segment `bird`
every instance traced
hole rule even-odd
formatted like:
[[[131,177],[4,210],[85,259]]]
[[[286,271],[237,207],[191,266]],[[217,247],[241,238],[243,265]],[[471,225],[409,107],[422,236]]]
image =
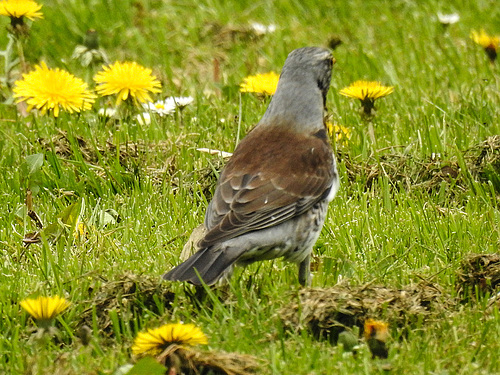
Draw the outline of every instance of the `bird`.
[[[221,173],[212,199],[207,208],[204,221],[205,233],[197,245],[198,251],[185,261],[163,275],[163,280],[186,281],[195,285],[213,285],[222,279],[229,279],[235,265],[244,266],[259,261],[281,258],[298,265],[298,281],[303,286],[311,284],[310,260],[312,249],[318,238],[325,221],[329,202],[333,199],[339,188],[339,178],[336,161],[325,127],[326,99],[330,84],[334,59],[330,50],[320,47],[301,47],[289,53],[282,69],[276,91],[260,121],[239,143]]]

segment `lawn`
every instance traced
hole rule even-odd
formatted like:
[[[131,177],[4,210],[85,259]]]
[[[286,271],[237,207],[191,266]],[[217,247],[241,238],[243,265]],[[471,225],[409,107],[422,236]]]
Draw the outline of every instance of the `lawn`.
[[[500,36],[500,9],[494,0],[452,1],[423,0],[281,1],[91,0],[41,0],[43,18],[23,19],[24,24],[13,31],[10,16],[0,15],[0,123],[0,211],[1,284],[0,289],[0,372],[10,374],[126,374],[126,365],[139,363],[129,374],[156,374],[153,364],[131,352],[137,334],[171,323],[195,324],[209,341],[193,349],[198,359],[221,364],[231,358],[243,375],[256,363],[258,374],[500,374],[500,303],[496,298],[500,277],[500,62],[491,58],[491,50],[498,49],[499,39],[494,40],[489,54],[470,37],[473,30]],[[228,286],[201,291],[183,283],[161,282],[161,275],[179,263],[182,248],[203,218],[225,158],[196,150],[202,147],[230,152],[264,114],[271,96],[240,92],[240,84],[246,76],[273,71],[279,73],[289,52],[303,46],[334,47],[335,63],[327,102],[329,122],[344,131],[330,134],[341,177],[341,189],[330,205],[326,223],[314,250],[312,289],[299,286],[296,267],[279,260],[263,262],[236,271]],[[32,110],[14,97],[20,81],[44,62],[49,70],[58,68],[86,84],[91,99],[86,110]],[[191,97],[193,101],[162,116],[135,103],[132,94],[117,105],[117,95],[102,96],[94,77],[115,62],[136,62],[144,74],[157,82],[151,101],[174,97]],[[377,81],[395,91],[375,101],[375,111],[369,116],[361,114],[361,102],[338,93],[356,80]],[[60,296],[71,303],[51,323],[33,319],[20,302],[40,296]],[[384,340],[389,358],[373,358],[362,330],[368,317],[388,326]],[[353,352],[337,337],[344,330],[357,340]],[[457,23],[442,25],[437,14],[459,14]],[[117,110],[113,116],[102,115],[104,110]]]

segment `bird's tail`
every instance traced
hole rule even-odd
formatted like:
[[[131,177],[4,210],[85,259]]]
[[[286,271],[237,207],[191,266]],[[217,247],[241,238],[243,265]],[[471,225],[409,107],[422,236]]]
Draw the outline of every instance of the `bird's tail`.
[[[202,285],[202,282],[208,285],[213,285],[229,270],[243,253],[234,249],[231,251],[228,249],[221,250],[220,248],[209,247],[201,249],[184,262],[163,275],[163,279],[174,281],[187,281],[195,285]]]

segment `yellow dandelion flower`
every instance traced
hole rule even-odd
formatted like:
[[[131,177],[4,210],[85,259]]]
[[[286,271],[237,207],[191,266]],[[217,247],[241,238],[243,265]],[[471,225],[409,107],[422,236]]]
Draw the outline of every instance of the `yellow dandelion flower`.
[[[486,33],[483,28],[478,32],[472,29],[470,37],[473,41],[484,49],[492,63],[496,60],[498,50],[500,46],[500,36],[491,36]]]
[[[191,346],[208,343],[207,339],[201,329],[192,324],[182,324],[167,324],[155,329],[149,329],[144,332],[140,332],[135,339],[132,348],[132,352],[136,355],[158,355],[169,346],[173,344]]]
[[[326,126],[328,133],[331,137],[335,137],[336,142],[340,142],[346,144],[347,140],[351,138],[351,131],[349,128],[329,122],[328,123],[327,121]]]
[[[386,343],[389,337],[388,323],[371,319],[366,319],[364,325],[364,336],[367,344],[372,354],[373,358],[377,357],[384,358],[388,358],[388,350],[386,346]]]
[[[360,100],[365,114],[371,115],[375,100],[386,96],[390,94],[394,91],[394,86],[383,86],[380,82],[374,81],[370,81],[358,80],[353,83],[349,86],[340,90],[340,94],[348,97],[358,99]]]
[[[114,64],[103,67],[103,71],[98,72],[94,78],[97,84],[96,91],[102,96],[117,95],[117,105],[131,96],[135,102],[143,103],[153,101],[149,93],[157,93],[161,92],[161,84],[157,78],[152,75],[152,70],[144,67],[134,62],[115,62]]]
[[[267,95],[274,95],[275,91],[276,91],[279,79],[279,75],[274,72],[270,72],[246,77],[240,85],[240,92],[249,92]]]
[[[388,323],[382,321],[378,321],[370,318],[365,320],[364,327],[364,333],[365,339],[374,338],[381,341],[386,341],[389,335],[388,327]]]
[[[26,299],[20,302],[21,307],[25,309],[37,322],[44,321],[48,321],[52,320],[70,306],[71,303],[65,299],[58,296],[52,297],[44,297],[43,296],[33,299]]]
[[[10,17],[12,21],[12,19],[22,19],[23,16],[33,21],[36,18],[43,18],[43,15],[40,11],[42,6],[31,0],[5,0],[0,2],[0,15],[4,15]]]
[[[75,239],[79,239],[84,240],[88,235],[88,229],[84,222],[78,222],[74,229],[73,235]]]
[[[71,113],[90,109],[94,101],[96,96],[88,90],[87,85],[84,81],[61,69],[49,69],[43,61],[40,65],[35,66],[35,70],[27,74],[23,74],[23,78],[15,82],[14,93],[14,97],[17,103],[24,101],[28,104],[28,111],[34,108],[39,109],[43,114],[52,109],[54,117],[58,117],[60,108]]]
[[[383,86],[380,82],[372,81],[368,81],[358,80],[347,87],[341,90],[340,89],[340,94],[345,96],[362,100],[370,99],[374,100],[388,95],[394,91],[394,87],[390,86]]]

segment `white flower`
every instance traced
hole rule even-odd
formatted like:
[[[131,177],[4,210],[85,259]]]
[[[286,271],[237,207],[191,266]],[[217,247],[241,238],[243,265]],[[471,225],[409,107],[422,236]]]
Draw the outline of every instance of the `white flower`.
[[[151,102],[144,103],[143,106],[147,111],[158,114],[158,115],[163,116],[173,113],[175,110],[175,104],[168,98],[163,101]]]
[[[142,126],[151,124],[151,117],[150,113],[146,112],[139,114],[136,117],[138,124]]]
[[[189,96],[190,97],[170,97],[165,99],[165,102],[170,101],[172,102],[175,107],[183,108],[192,103],[194,100],[193,98]]]
[[[219,150],[215,149],[203,148],[198,148],[195,150],[213,155],[217,155],[224,158],[228,158],[232,156],[232,153]]]
[[[274,32],[276,30],[276,26],[273,24],[267,26],[257,22],[253,22],[250,26],[257,35],[261,35]]]
[[[114,117],[116,114],[116,109],[112,108],[100,108],[98,111],[98,115],[103,117],[110,118]]]
[[[439,12],[438,11],[437,15],[440,23],[444,25],[450,25],[458,22],[460,18],[459,14],[455,13],[449,14],[443,14]]]

